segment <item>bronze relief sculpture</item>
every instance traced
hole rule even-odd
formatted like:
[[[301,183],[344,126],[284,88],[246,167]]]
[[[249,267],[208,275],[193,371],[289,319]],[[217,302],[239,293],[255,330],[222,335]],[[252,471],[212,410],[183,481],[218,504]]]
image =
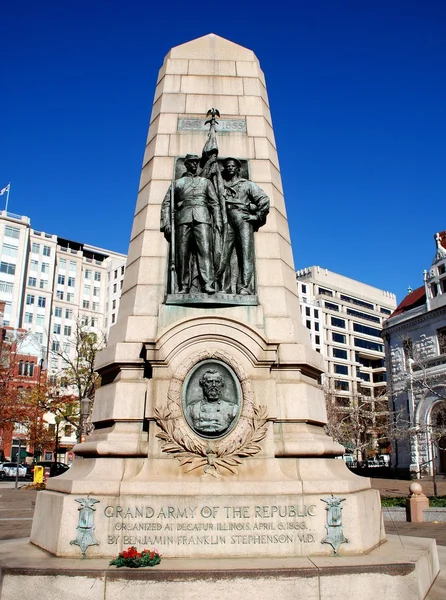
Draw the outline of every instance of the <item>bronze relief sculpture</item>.
[[[200,159],[197,154],[187,154],[183,162],[185,170],[179,178],[173,181],[163,201],[161,209],[161,230],[170,245],[170,257],[166,304],[257,304],[254,234],[265,223],[269,208],[269,199],[262,189],[246,177],[248,169],[247,160],[229,157],[222,161],[218,158],[218,147],[215,128],[219,114],[215,108],[208,111],[209,134]],[[177,164],[181,165],[181,159],[177,159]]]

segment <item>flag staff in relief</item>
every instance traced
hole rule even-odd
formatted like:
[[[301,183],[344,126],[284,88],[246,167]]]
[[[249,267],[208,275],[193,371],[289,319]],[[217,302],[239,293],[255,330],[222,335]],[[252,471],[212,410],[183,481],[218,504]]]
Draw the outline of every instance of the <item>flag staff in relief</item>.
[[[6,186],[0,190],[0,196],[6,193],[7,194],[6,199],[5,206],[5,210],[7,213],[8,207],[9,196],[11,183],[8,183],[7,186]]]

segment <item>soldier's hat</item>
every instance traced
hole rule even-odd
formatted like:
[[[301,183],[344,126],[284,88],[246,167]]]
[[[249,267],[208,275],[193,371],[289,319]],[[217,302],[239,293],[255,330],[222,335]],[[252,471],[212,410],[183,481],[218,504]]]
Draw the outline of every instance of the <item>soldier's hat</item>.
[[[226,164],[230,161],[231,161],[235,162],[239,169],[241,168],[241,162],[237,159],[233,157],[228,157],[223,160],[224,167],[225,166],[226,168]]]
[[[194,154],[187,154],[185,157],[184,161],[185,163],[190,161],[193,160],[199,161],[200,160],[198,155]]]

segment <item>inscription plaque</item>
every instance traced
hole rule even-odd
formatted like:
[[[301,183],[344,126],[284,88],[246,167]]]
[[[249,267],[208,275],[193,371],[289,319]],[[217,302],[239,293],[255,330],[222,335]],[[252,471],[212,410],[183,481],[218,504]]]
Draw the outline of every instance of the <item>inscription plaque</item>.
[[[221,117],[215,126],[215,130],[220,133],[246,133],[247,130],[246,125],[246,121],[243,119],[221,119]],[[192,119],[178,118],[178,131],[207,131],[208,128],[206,119]]]

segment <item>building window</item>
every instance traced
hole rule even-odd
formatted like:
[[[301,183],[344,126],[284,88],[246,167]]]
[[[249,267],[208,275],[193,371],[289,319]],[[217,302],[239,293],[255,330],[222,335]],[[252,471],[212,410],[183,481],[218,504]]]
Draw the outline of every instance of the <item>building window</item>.
[[[320,345],[320,335],[316,335],[315,338],[315,343],[318,345]]]
[[[39,326],[44,326],[44,315],[37,315],[36,318],[36,325]]]
[[[35,277],[28,277],[28,286],[32,287],[36,287],[37,283],[37,281]]]
[[[438,288],[436,282],[432,283],[430,287],[431,287],[431,291],[432,297],[436,297],[438,293]]]
[[[34,373],[34,364],[33,362],[23,361],[19,361],[19,365],[18,374],[21,376],[27,376],[32,377]]]
[[[347,351],[343,349],[337,348],[334,347],[332,350],[333,357],[347,360],[348,356]]]
[[[334,364],[334,373],[339,374],[346,375],[350,374],[348,372],[348,365]]]
[[[66,259],[64,258],[59,258],[58,264],[60,269],[66,269]]]
[[[357,377],[363,381],[370,382],[370,375],[371,374],[362,372],[358,369],[357,372]]]
[[[374,305],[365,301],[350,297],[346,295],[341,294],[340,296],[341,300],[360,306],[364,308],[369,308],[367,309],[373,310],[374,309]]]
[[[343,334],[341,334],[336,332],[332,332],[332,339],[334,342],[341,343],[346,343],[346,336]]]
[[[314,309],[314,316],[317,320],[319,317],[319,311],[318,309]]]
[[[69,276],[67,281],[67,285],[70,287],[75,287],[75,278]]]
[[[98,302],[94,302],[93,301],[92,306],[93,311],[99,311],[99,304]]]
[[[51,253],[51,249],[50,247],[45,245],[44,247],[43,245],[43,256],[45,256],[50,257]]]
[[[65,281],[65,275],[59,274],[58,275],[57,283],[63,285],[64,285]]]
[[[48,285],[48,284],[47,280],[45,280],[41,279],[39,284],[39,288],[42,289],[47,289]]]
[[[60,334],[61,330],[61,325],[58,323],[54,323],[53,326],[53,333],[56,334]]]
[[[101,282],[101,273],[96,271],[94,273],[94,280],[99,282],[100,280]]]
[[[2,251],[3,255],[9,256],[14,258],[17,257],[18,253],[18,248],[9,244],[4,243],[3,246]]]
[[[310,320],[306,320],[306,327],[309,329],[311,329],[311,322]]]
[[[58,291],[57,289],[56,294],[57,299],[62,300],[64,299],[64,292],[59,290]]]
[[[66,337],[70,337],[71,335],[71,326],[66,326],[68,325],[64,326],[64,334]]]
[[[311,316],[311,311],[310,307],[306,307],[305,312],[306,310],[306,316]]]
[[[40,250],[40,244],[38,243],[32,243],[32,253],[34,253],[39,254]]]
[[[437,331],[437,336],[439,348],[439,354],[446,354],[446,328],[442,328],[438,330]]]
[[[65,312],[65,318],[71,320],[73,317],[73,310],[71,309],[66,309]]]
[[[125,270],[125,266],[122,266],[121,269],[121,275],[124,275]],[[306,291],[306,287],[303,284],[302,289],[302,291],[304,291],[303,288],[305,287],[305,293]]]
[[[100,295],[100,288],[98,287],[94,287],[93,290],[93,296],[97,296],[96,297]]]
[[[48,274],[49,272],[49,263],[47,263],[43,262],[41,265],[41,272],[44,273]]]
[[[358,347],[379,352],[383,352],[383,344],[379,344],[368,340],[364,340],[359,338],[354,338],[354,344],[357,348]]]
[[[334,385],[335,383],[335,389],[338,390],[345,391],[349,391],[349,382],[347,381],[339,380],[335,380]]]
[[[13,292],[13,284],[9,282],[3,281],[0,280],[0,292],[4,292],[9,294]]]
[[[71,272],[75,272],[76,270],[76,261],[70,261],[69,266],[70,273]]]
[[[74,302],[74,294],[72,293],[67,293],[67,301],[70,302]]]
[[[92,318],[91,321],[91,327],[97,327],[98,325],[98,319],[96,318]]]
[[[344,319],[341,319],[337,317],[331,317],[331,322],[332,326],[335,326],[340,328],[344,328],[346,327],[346,323]]]
[[[18,228],[6,225],[4,233],[5,237],[10,237],[14,239],[19,239],[20,235],[20,229]]]
[[[314,327],[315,331],[319,331],[320,327],[319,322],[315,322],[314,325]]]
[[[26,303],[27,305],[31,305],[34,304],[35,298],[35,296],[30,294],[27,294],[26,297]]]
[[[91,269],[86,269],[84,275],[85,279],[89,280],[91,279],[91,275],[92,273]]]
[[[302,293],[306,294],[305,293],[307,292],[307,286],[305,284],[301,284],[301,289]]]
[[[333,297],[333,293],[332,291],[325,288],[323,288],[319,287],[318,290],[319,294],[323,295],[327,295],[328,296]]]
[[[380,333],[381,331],[375,328],[374,328],[364,325],[357,323],[353,323],[353,328],[355,332],[361,333],[372,336],[381,338]]]
[[[115,315],[113,312],[112,317],[112,324],[115,323]]]
[[[51,348],[52,352],[59,352],[60,348],[60,345],[58,341],[53,340],[52,343]]]
[[[116,269],[114,272],[114,278],[117,279],[118,273],[118,272]]]
[[[39,296],[38,299],[38,306],[42,308],[45,308],[46,304],[46,298],[44,297]]]
[[[116,293],[117,291],[117,286],[116,282],[113,286],[113,293]]]
[[[114,299],[112,303],[112,309],[113,311],[116,307],[116,300]]]
[[[83,300],[83,308],[85,309],[89,309],[90,305],[90,302],[87,300]]]
[[[3,262],[0,262],[0,272],[12,275],[16,274],[15,273],[15,265],[10,263],[5,262],[1,261]]]
[[[389,315],[391,314],[391,310],[381,307],[380,308],[380,312],[383,314]]]
[[[355,317],[362,318],[362,319],[374,322],[379,323],[381,322],[380,317],[378,317],[352,309],[347,309],[346,313],[350,316],[354,316]]]
[[[333,302],[325,302],[325,308],[328,308],[328,310],[334,310],[337,312],[339,312],[339,305],[337,304],[333,304]]]
[[[57,317],[62,317],[62,308],[60,307],[55,307],[54,312],[54,316]]]
[[[31,324],[33,320],[33,314],[28,312],[25,312],[24,321],[27,324]]]

